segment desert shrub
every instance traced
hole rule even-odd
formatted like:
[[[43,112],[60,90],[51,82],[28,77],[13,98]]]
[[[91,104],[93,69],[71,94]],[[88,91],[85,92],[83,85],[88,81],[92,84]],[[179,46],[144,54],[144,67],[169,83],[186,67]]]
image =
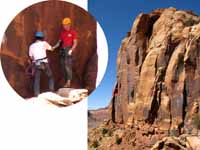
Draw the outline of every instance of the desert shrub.
[[[93,142],[92,147],[95,148],[97,148],[99,146],[99,142],[96,140],[94,141]]]
[[[132,142],[132,146],[135,147],[136,145],[136,143],[134,142]]]
[[[102,130],[102,135],[104,135],[108,133],[108,129],[104,128]]]
[[[115,138],[115,143],[118,145],[120,145],[122,141],[122,137],[121,139],[117,134]]]
[[[200,113],[196,115],[195,115],[193,119],[193,123],[195,127],[199,130],[200,130]]]
[[[177,129],[174,129],[170,130],[170,136],[175,136],[176,138],[179,134],[179,131]]]

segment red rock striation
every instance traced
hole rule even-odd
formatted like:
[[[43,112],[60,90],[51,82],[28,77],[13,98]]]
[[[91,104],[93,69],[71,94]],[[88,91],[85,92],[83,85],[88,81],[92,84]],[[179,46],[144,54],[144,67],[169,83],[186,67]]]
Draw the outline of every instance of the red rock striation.
[[[148,14],[139,14],[136,19],[131,30],[123,40],[119,52],[117,62],[117,81],[113,98],[112,99],[110,105],[111,118],[113,122],[122,124],[133,127],[135,131],[135,149],[145,148],[148,149],[158,140],[165,136],[172,135],[179,135],[185,133],[191,133],[193,129],[192,121],[192,117],[200,111],[199,107],[200,103],[200,17],[189,11],[178,10],[174,8],[169,8],[165,9],[158,9]]]

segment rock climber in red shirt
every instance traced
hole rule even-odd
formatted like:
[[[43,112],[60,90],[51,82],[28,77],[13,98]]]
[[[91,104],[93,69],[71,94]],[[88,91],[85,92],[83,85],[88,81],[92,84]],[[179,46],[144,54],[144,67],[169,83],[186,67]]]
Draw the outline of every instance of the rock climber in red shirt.
[[[77,32],[71,28],[71,19],[69,18],[64,18],[62,22],[63,28],[59,36],[59,39],[55,46],[53,46],[54,49],[58,48],[61,44],[60,55],[60,61],[61,65],[64,75],[65,83],[65,87],[71,87],[72,73],[72,54],[77,45]]]

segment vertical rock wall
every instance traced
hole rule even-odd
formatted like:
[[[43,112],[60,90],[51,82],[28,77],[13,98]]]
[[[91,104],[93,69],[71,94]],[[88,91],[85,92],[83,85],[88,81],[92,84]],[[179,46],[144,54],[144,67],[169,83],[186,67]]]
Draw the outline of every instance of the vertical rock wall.
[[[199,109],[200,101],[200,17],[189,11],[178,10],[174,8],[168,8],[166,9],[158,9],[148,14],[140,14],[136,19],[131,30],[122,42],[118,55],[117,66],[117,83],[115,88],[118,92],[114,94],[110,105],[111,119],[115,122],[135,126],[138,131],[136,137],[140,137],[144,135],[143,132],[149,134],[149,129],[153,130],[152,136],[147,137],[147,141],[158,140],[160,136],[156,136],[161,130],[164,135],[173,134],[181,134],[193,129],[191,122],[193,116],[200,111]],[[142,137],[140,143],[144,142],[145,137]]]

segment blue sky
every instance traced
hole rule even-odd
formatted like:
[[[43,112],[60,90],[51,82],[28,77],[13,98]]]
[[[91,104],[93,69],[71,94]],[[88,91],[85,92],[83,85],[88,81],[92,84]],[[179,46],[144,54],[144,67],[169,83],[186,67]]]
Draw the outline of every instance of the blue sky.
[[[148,13],[155,9],[160,8],[174,7],[178,9],[182,9],[191,10],[196,14],[200,15],[200,3],[196,0],[181,0],[177,1],[173,0],[164,0],[166,1],[158,0],[152,0],[150,3],[150,0],[88,0],[89,5],[88,10],[96,19],[100,24],[104,31],[108,42],[109,54],[109,59],[108,63],[107,70],[101,83],[93,93],[89,97],[88,105],[89,109],[93,109],[100,108],[107,106],[110,101],[112,95],[112,91],[116,80],[116,62],[118,50],[120,46],[122,40],[125,36],[127,32],[131,30],[133,22],[138,14],[142,12],[144,13]]]

